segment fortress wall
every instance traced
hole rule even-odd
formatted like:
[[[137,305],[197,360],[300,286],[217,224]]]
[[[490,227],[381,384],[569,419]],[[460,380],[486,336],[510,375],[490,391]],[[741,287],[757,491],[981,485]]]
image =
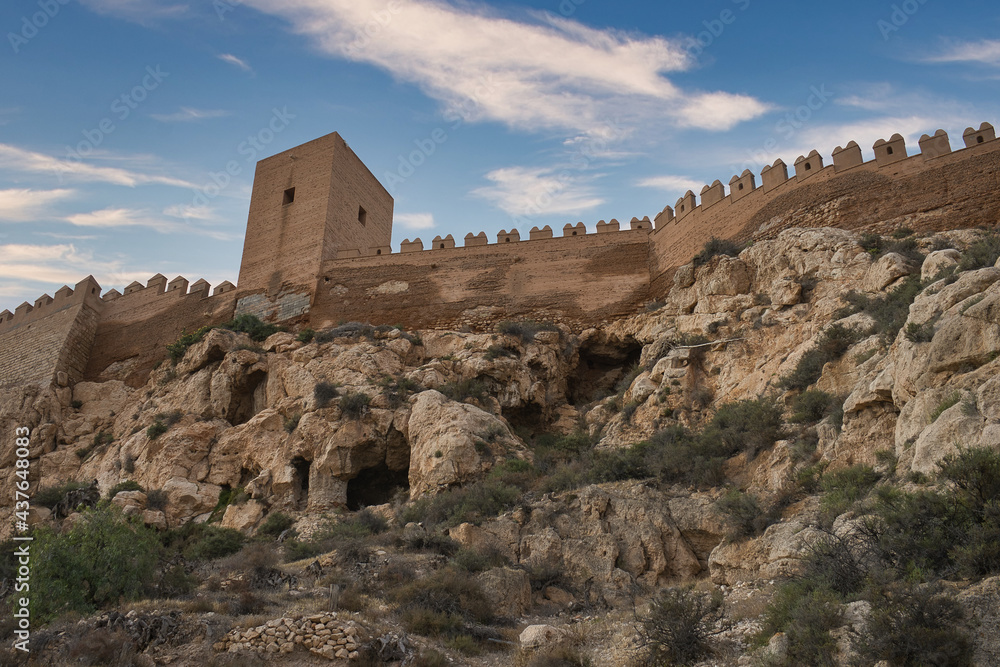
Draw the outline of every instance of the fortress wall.
[[[608,233],[429,250],[335,260],[324,264],[310,316],[313,328],[327,327],[343,320],[387,324],[402,323],[410,327],[486,327],[507,318],[532,318],[564,322],[579,327],[633,312],[646,302],[649,277],[647,228]]]
[[[104,310],[96,332],[96,339],[84,375],[86,380],[97,381],[119,378],[131,386],[139,386],[145,382],[151,369],[166,356],[166,345],[174,342],[185,332],[192,332],[204,326],[217,325],[232,319],[235,306],[235,292],[231,284],[225,283],[217,287],[215,295],[209,296],[208,284],[199,280],[188,293],[185,289],[163,290],[164,281],[157,281],[155,277],[148,286],[105,301]]]
[[[29,310],[22,305],[13,316],[5,316],[0,331],[0,387],[35,384],[46,385],[52,382],[58,372],[66,372],[70,383],[82,379],[94,339],[100,312],[99,286],[91,277],[79,283],[74,291],[66,287],[57,292],[55,300],[45,296],[38,300],[44,304]]]
[[[760,187],[734,200],[731,194],[710,206],[701,205],[680,217],[662,216],[651,238],[651,297],[656,297],[668,291],[673,269],[690,261],[712,236],[742,241],[770,237],[787,228],[833,226],[851,230],[883,223],[887,232],[902,225],[923,233],[964,226],[995,225],[1000,221],[1000,141],[992,140],[950,153],[940,153],[941,135],[926,154],[919,153],[900,159],[898,146],[891,159],[881,164],[875,160],[845,168],[829,166],[795,176],[768,188]],[[678,202],[690,206],[690,193]]]

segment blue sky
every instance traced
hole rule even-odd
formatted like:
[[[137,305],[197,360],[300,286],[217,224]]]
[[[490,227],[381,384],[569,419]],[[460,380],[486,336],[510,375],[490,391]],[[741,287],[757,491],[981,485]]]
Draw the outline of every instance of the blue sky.
[[[680,2],[385,0],[13,0],[0,6],[0,81],[0,310],[92,275],[108,290],[160,273],[216,283],[237,278],[255,160],[337,130],[395,197],[394,247],[405,238],[487,231],[549,225],[652,216],[687,191],[782,158],[788,163],[815,148],[828,159],[834,147],[856,139],[870,160],[874,141],[900,131],[914,153],[919,135],[944,127],[960,147],[963,128],[986,120],[1000,125],[1000,11],[994,3],[940,0],[803,2],[751,0]],[[233,177],[224,172],[229,161],[240,167]]]

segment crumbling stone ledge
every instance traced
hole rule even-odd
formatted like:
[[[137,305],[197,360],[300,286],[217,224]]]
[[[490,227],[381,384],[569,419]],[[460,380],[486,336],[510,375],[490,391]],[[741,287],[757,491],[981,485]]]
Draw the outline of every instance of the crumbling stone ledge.
[[[337,619],[337,613],[298,615],[271,620],[260,626],[243,630],[235,627],[224,639],[213,646],[216,651],[271,653],[292,653],[299,645],[314,654],[330,659],[357,659],[361,638],[361,630],[354,621]]]

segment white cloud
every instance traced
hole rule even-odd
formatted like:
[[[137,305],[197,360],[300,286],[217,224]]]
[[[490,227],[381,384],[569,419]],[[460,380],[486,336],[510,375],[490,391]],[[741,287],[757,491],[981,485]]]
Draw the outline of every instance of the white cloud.
[[[675,191],[684,192],[691,190],[698,193],[704,184],[684,176],[668,175],[663,175],[645,178],[635,183],[640,187],[645,187],[668,191]]]
[[[4,262],[0,264],[0,278],[13,279],[17,284],[29,281],[45,283],[59,286],[63,284],[74,285],[89,273],[88,267],[92,265],[92,255],[79,252],[73,244],[46,245],[10,244],[0,246],[0,256],[4,256]],[[5,293],[14,289],[11,282],[2,283]],[[23,294],[23,284],[21,288]]]
[[[68,189],[40,190],[23,189],[0,190],[0,222],[22,222],[35,220],[49,214],[51,205],[75,195],[75,191]]]
[[[218,220],[214,207],[206,206],[200,206],[180,204],[167,207],[164,209],[163,213],[168,216],[187,220],[192,219],[206,221]]]
[[[121,208],[108,208],[88,213],[78,213],[64,218],[73,225],[85,227],[106,228],[138,226],[147,227],[164,231],[162,222],[150,217],[147,211],[135,209]]]
[[[45,173],[72,180],[107,183],[131,187],[143,184],[158,184],[195,189],[199,187],[193,183],[172,177],[145,173],[114,167],[106,167],[69,159],[63,159],[23,149],[7,144],[0,143],[0,169],[22,173]]]
[[[235,66],[247,72],[253,72],[252,67],[244,60],[232,54],[225,53],[217,56],[222,61]]]
[[[108,14],[128,19],[144,25],[155,19],[174,18],[186,15],[190,9],[184,4],[176,4],[170,1],[158,0],[153,1],[147,0],[80,0],[81,4],[99,13]]]
[[[434,0],[413,0],[388,7],[383,0],[290,0],[278,4],[265,0],[246,0],[245,4],[289,20],[294,31],[307,37],[328,55],[371,64],[417,86],[444,105],[447,115],[468,120],[490,120],[528,131],[567,131],[591,135],[610,119],[622,118],[632,125],[676,125],[716,130],[762,115],[767,105],[750,97],[722,92],[682,91],[664,75],[685,70],[693,65],[684,41],[590,28],[574,21],[536,12],[532,21],[516,21],[485,5],[452,5]]]
[[[493,184],[472,190],[472,194],[487,200],[513,217],[580,213],[600,206],[605,201],[596,195],[588,184],[592,177],[583,177],[553,168],[506,167],[489,172],[486,177]]]
[[[405,213],[394,215],[394,223],[397,223],[409,229],[421,230],[434,228],[435,223],[432,213]]]
[[[982,40],[970,42],[957,42],[950,44],[943,52],[924,58],[925,62],[936,63],[948,63],[973,62],[993,66],[1000,66],[1000,40]]]
[[[188,122],[229,116],[231,112],[224,110],[204,110],[187,107],[181,107],[178,111],[171,114],[151,114],[151,117],[162,122]]]

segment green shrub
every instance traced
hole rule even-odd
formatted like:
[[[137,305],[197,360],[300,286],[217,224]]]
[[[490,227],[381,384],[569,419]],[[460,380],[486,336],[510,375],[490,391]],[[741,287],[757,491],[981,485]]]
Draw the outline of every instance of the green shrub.
[[[631,421],[640,404],[635,401],[631,401],[624,406],[623,407],[621,413],[624,423],[631,423]]]
[[[484,357],[487,360],[491,361],[501,357],[517,358],[520,356],[520,352],[515,348],[507,345],[499,344],[493,344],[488,347]]]
[[[929,422],[932,423],[947,410],[960,402],[962,398],[962,394],[960,391],[956,390],[944,398],[929,415]]]
[[[456,617],[465,622],[488,623],[494,618],[494,604],[485,594],[470,574],[455,568],[445,568],[401,586],[394,592],[393,597],[403,609],[417,610]]]
[[[204,337],[213,327],[208,326],[200,328],[193,332],[189,333],[183,332],[180,338],[173,343],[167,345],[166,347],[172,363],[176,365],[184,356],[187,350],[193,345],[201,341]]]
[[[366,508],[348,515],[337,521],[328,521],[315,533],[314,538],[319,541],[328,540],[343,540],[360,538],[388,531],[388,523],[385,518]]]
[[[940,586],[917,586],[897,584],[882,588],[872,595],[872,613],[860,631],[852,636],[852,647],[865,664],[874,664],[885,659],[890,665],[912,666],[931,665],[959,667],[973,664],[973,645],[964,627],[965,611],[958,601],[944,592]]]
[[[904,334],[908,341],[916,343],[923,343],[932,341],[934,334],[934,320],[921,324],[911,323],[907,324]]]
[[[359,338],[366,337],[371,339],[374,338],[375,328],[369,324],[357,322],[343,323],[334,328],[320,332],[315,335],[316,342],[321,343],[328,343],[337,338]]]
[[[799,394],[795,399],[792,407],[793,413],[790,421],[794,423],[816,423],[832,413],[838,404],[842,405],[843,401],[829,393],[819,390],[806,390]]]
[[[286,418],[283,423],[284,430],[288,433],[293,433],[296,429],[301,419],[302,414],[298,413],[294,413],[294,414]]]
[[[700,266],[706,264],[715,256],[738,256],[743,247],[733,241],[725,239],[720,239],[713,236],[705,244],[700,252],[693,259],[694,266]]]
[[[257,534],[263,536],[276,537],[286,530],[292,527],[295,522],[293,518],[280,511],[276,511],[269,514],[261,525],[257,528]]]
[[[278,326],[268,323],[262,321],[254,315],[246,314],[237,315],[233,320],[219,326],[222,328],[246,334],[254,341],[261,342],[281,330]]]
[[[32,504],[39,505],[51,509],[62,500],[65,495],[71,491],[86,488],[90,485],[87,483],[70,481],[58,486],[41,488],[36,491],[31,500]]]
[[[426,497],[421,498],[406,508],[402,514],[403,523],[426,522],[433,525],[455,526],[466,522],[478,524],[485,519],[497,516],[501,513],[513,507],[522,495],[521,489],[501,482],[491,477],[462,487],[454,488],[430,498]]]
[[[342,396],[339,403],[342,413],[350,419],[357,420],[361,418],[367,411],[371,400],[367,394],[359,392],[352,392],[348,391]]]
[[[167,432],[169,428],[162,421],[156,420],[153,424],[149,426],[146,432],[149,439],[154,440],[163,434]]]
[[[423,390],[418,383],[408,378],[402,376],[394,378],[386,374],[379,382],[383,396],[385,396],[391,407],[395,408],[403,404],[412,394]]]
[[[559,331],[559,328],[554,324],[550,322],[542,322],[530,320],[516,321],[509,320],[501,321],[497,326],[497,333],[519,337],[523,342],[527,343],[533,341],[536,334],[542,331]]]
[[[338,394],[339,384],[322,381],[317,384],[314,388],[314,398],[318,408],[325,408]]]
[[[87,614],[107,605],[118,604],[120,599],[130,600],[138,598],[152,579],[160,548],[154,532],[137,521],[124,517],[118,509],[108,504],[103,504],[97,508],[82,511],[80,520],[63,533],[57,533],[46,527],[37,529],[32,547],[32,588],[45,593],[31,596],[31,614],[43,622],[67,610]]]
[[[959,261],[958,270],[963,271],[973,270],[993,266],[1000,257],[1000,236],[995,232],[991,232],[965,250]]]
[[[301,331],[297,334],[296,340],[307,344],[311,342],[315,336],[316,332],[310,328],[306,328]]]
[[[821,501],[821,509],[829,522],[846,511],[855,503],[863,499],[880,479],[880,475],[868,465],[860,464],[830,473],[824,474],[820,483],[823,494]]]
[[[155,489],[147,491],[147,504],[146,502],[147,509],[151,510],[162,511],[166,509],[169,498],[167,493],[161,489]]]
[[[639,618],[639,639],[649,665],[691,665],[706,657],[710,651],[708,641],[714,623],[718,616],[720,606],[718,602],[692,590],[680,588],[668,588],[660,593],[651,603],[649,611]]]
[[[868,253],[873,256],[879,255],[882,251],[885,244],[884,240],[879,234],[869,232],[867,233],[863,233],[859,238],[859,245]]]
[[[923,287],[918,273],[906,277],[900,285],[887,294],[874,297],[852,291],[845,295],[848,305],[836,313],[834,317],[845,317],[851,314],[861,312],[868,314],[876,321],[870,334],[880,334],[884,343],[891,343],[907,320],[910,306]]]
[[[455,382],[450,382],[440,387],[439,391],[452,400],[459,402],[463,402],[470,399],[481,401],[485,400],[488,394],[484,381],[477,379],[466,379]]]
[[[108,493],[108,500],[113,499],[120,491],[138,491],[143,492],[145,491],[141,485],[133,480],[127,480],[117,484],[110,489]]]
[[[834,324],[823,331],[817,338],[815,345],[803,354],[796,367],[791,373],[780,380],[779,384],[788,389],[805,389],[818,380],[826,363],[838,360],[859,338],[858,332],[838,324]]]
[[[774,521],[774,517],[761,506],[759,501],[754,495],[735,489],[731,489],[715,503],[716,508],[726,516],[730,529],[729,538],[736,540],[761,534]]]
[[[322,543],[311,540],[304,541],[292,538],[287,540],[283,543],[284,549],[284,559],[287,563],[314,557],[329,551]]]
[[[183,549],[184,557],[196,560],[213,560],[236,553],[242,548],[244,541],[243,535],[238,530],[205,524],[197,524],[202,527],[192,531],[192,535]]]
[[[783,426],[782,411],[773,399],[765,398],[737,401],[720,406],[702,433],[702,439],[718,438],[725,445],[721,450],[725,456],[732,456],[742,451],[747,454],[748,459],[752,459],[756,453],[772,446],[783,435]]]

